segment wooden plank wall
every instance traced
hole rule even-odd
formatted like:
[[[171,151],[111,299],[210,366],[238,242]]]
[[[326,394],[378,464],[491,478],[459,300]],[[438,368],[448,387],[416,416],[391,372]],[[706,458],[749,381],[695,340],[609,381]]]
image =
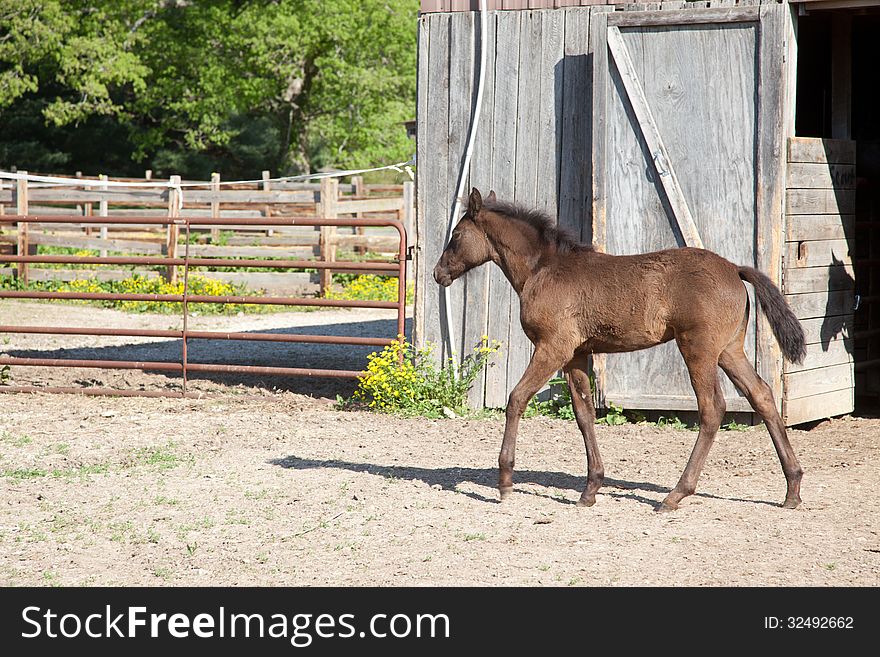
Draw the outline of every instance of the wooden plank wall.
[[[475,186],[485,195],[493,189],[499,198],[546,210],[586,238],[590,238],[590,112],[592,72],[587,55],[590,13],[602,9],[585,7],[562,10],[489,12],[488,17],[487,69],[481,118],[465,190]],[[473,108],[480,51],[469,42],[480,29],[478,12],[430,13],[420,16],[417,197],[416,334],[417,343],[439,345],[437,357],[445,359],[451,356],[445,344],[445,303],[431,273],[444,245]],[[520,327],[518,299],[499,268],[489,263],[468,273],[451,287],[451,312],[456,340],[456,359],[470,352],[484,334],[503,343],[503,353],[472,390],[471,401],[475,406],[504,407],[509,392],[523,373],[533,349]]]
[[[785,363],[783,381],[785,393],[784,414],[787,424],[794,424],[845,413],[852,411],[854,402],[853,339],[854,272],[852,264],[855,200],[855,141],[794,137],[789,140],[786,194],[786,237],[784,261],[783,288],[787,300],[804,327],[807,338],[807,356],[801,365]]]

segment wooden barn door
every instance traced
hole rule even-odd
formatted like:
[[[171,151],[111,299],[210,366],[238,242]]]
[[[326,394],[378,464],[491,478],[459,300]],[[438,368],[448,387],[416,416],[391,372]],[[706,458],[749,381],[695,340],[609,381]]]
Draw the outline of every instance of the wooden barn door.
[[[599,249],[612,254],[631,254],[689,245],[707,248],[738,264],[756,266],[780,283],[782,198],[782,92],[784,80],[783,4],[752,7],[607,13],[594,16],[591,39],[594,62],[594,119],[593,128],[594,242]],[[686,369],[674,342],[640,352],[595,357],[599,403],[613,403],[633,409],[695,410],[696,403]],[[746,352],[781,401],[781,360],[762,318],[757,319],[751,287],[751,315]],[[747,402],[722,373],[721,377],[729,411],[751,411]]]

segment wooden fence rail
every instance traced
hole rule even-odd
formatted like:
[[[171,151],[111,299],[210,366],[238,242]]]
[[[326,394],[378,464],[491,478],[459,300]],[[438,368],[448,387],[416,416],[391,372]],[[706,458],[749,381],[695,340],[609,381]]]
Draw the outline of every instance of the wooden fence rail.
[[[414,209],[414,183],[398,185],[365,185],[361,177],[353,177],[349,184],[330,177],[315,183],[269,181],[265,171],[260,181],[222,186],[219,174],[213,174],[211,181],[185,181],[174,175],[167,181],[171,187],[133,188],[82,186],[82,180],[163,184],[148,173],[144,179],[70,177],[70,185],[53,185],[25,180],[0,180],[0,252],[12,250],[19,255],[35,254],[38,246],[64,247],[98,251],[104,258],[109,252],[129,254],[163,254],[172,259],[179,250],[179,227],[173,222],[160,233],[154,225],[103,225],[92,223],[59,225],[32,223],[4,224],[3,215],[33,215],[80,214],[84,217],[166,216],[171,217],[241,218],[241,224],[218,226],[193,231],[195,242],[190,244],[190,254],[205,257],[313,258],[335,262],[339,248],[363,253],[395,254],[398,246],[397,232],[381,228],[350,228],[351,234],[340,234],[335,227],[314,228],[293,225],[267,229],[248,220],[272,216],[300,216],[304,218],[370,217],[400,220],[412,236]],[[38,270],[21,261],[13,267],[0,268],[0,275],[15,274],[22,283],[50,278],[69,280],[88,275],[104,280],[123,278],[126,271]],[[282,284],[271,273],[211,272],[211,277],[269,289]],[[315,275],[303,274],[300,281],[303,289],[324,295],[332,279],[332,270],[324,270]],[[176,278],[176,268],[169,265],[164,275],[170,282]],[[201,182],[199,187],[174,187]]]

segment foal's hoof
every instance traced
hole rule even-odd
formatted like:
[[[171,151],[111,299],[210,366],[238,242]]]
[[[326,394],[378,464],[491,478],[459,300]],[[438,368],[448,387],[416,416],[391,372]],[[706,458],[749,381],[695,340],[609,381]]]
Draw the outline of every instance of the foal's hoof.
[[[509,499],[512,495],[513,491],[513,486],[507,487],[499,487],[500,501],[504,502],[504,501]]]
[[[581,496],[576,505],[579,507],[590,507],[594,505],[596,501],[595,495],[591,496]]]
[[[782,505],[782,508],[789,509],[795,509],[799,507],[801,503],[801,499],[798,497],[794,498],[787,498]]]
[[[675,511],[679,509],[678,503],[672,502],[668,500],[664,500],[659,507],[655,508],[655,512],[660,513],[666,513]]]

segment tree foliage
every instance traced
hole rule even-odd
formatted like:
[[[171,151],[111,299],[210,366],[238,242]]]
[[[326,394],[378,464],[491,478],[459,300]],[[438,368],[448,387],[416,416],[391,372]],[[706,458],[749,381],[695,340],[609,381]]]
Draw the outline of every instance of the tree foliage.
[[[82,151],[100,145],[107,161],[125,168],[127,160],[145,164],[156,170],[201,176],[218,169],[226,176],[268,169],[280,174],[313,171],[323,167],[355,167],[408,158],[413,147],[400,123],[415,116],[416,0],[0,0],[0,164],[34,168],[87,169],[97,154]],[[103,168],[101,173],[130,173]]]

